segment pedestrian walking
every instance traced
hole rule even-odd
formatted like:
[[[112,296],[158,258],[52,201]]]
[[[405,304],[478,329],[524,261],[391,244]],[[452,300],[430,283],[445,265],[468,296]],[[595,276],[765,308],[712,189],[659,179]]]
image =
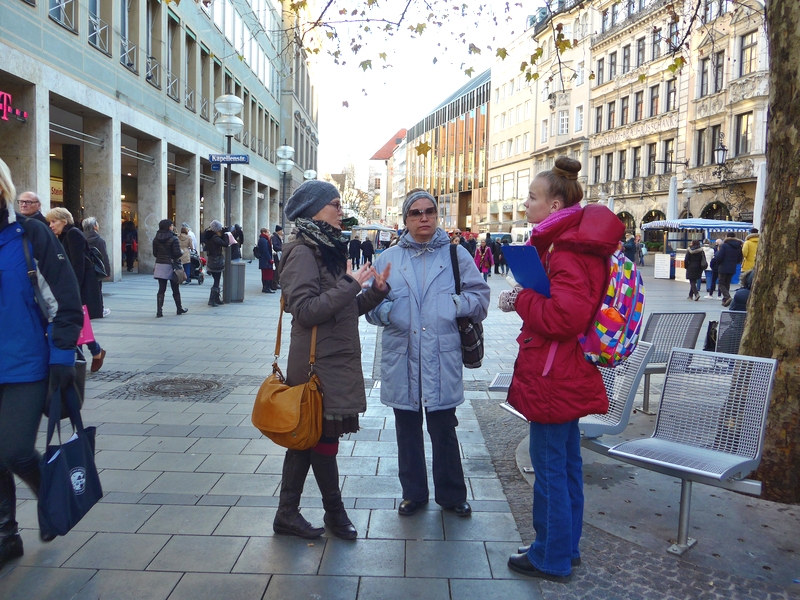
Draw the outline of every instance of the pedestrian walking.
[[[688,299],[697,301],[700,297],[699,288],[699,282],[705,269],[708,265],[707,264],[705,253],[699,240],[693,240],[684,259],[684,265],[686,272],[686,276],[690,284],[690,289]]]
[[[93,265],[88,256],[89,247],[85,237],[79,228],[74,225],[74,220],[70,212],[66,208],[57,207],[50,210],[46,215],[50,228],[59,240],[72,267],[78,282],[82,304],[86,306],[89,319],[103,318],[102,298],[98,282]],[[92,356],[91,372],[97,372],[102,367],[106,352],[95,339],[86,344]]]
[[[641,234],[636,234],[634,239],[636,250],[637,264],[640,266],[644,266],[644,257],[646,253],[646,248],[641,238]]]
[[[112,273],[105,240],[99,235],[99,225],[96,218],[91,216],[84,219],[81,225],[89,247],[96,249],[100,255],[106,275],[110,277]],[[102,293],[103,275],[96,273],[100,295],[100,299],[103,306],[103,317],[107,316],[111,311],[105,307]]]
[[[196,252],[198,251],[197,239],[195,234],[187,222],[182,222],[181,227],[187,229],[187,232],[192,242],[191,249]]]
[[[191,251],[193,248],[193,244],[191,236],[189,234],[189,230],[186,226],[182,226],[178,238],[179,244],[181,251],[180,263],[186,275],[186,279],[183,283],[188,285],[191,281]]]
[[[169,282],[176,308],[177,316],[187,313],[188,309],[182,307],[180,288],[174,272],[183,254],[179,240],[174,231],[174,223],[169,219],[164,219],[159,222],[159,228],[153,241],[153,254],[156,260],[153,276],[158,281],[159,286],[157,294],[157,311],[156,318],[163,317],[163,308],[167,283]]]
[[[499,255],[497,259],[500,265],[500,270],[502,275],[508,275],[509,269],[508,264],[505,258],[504,252],[504,248],[509,245],[509,240],[503,240],[500,245]]]
[[[68,388],[74,384],[76,345],[83,323],[80,292],[75,274],[63,257],[64,250],[60,243],[41,221],[14,211],[15,188],[7,164],[0,159],[0,264],[2,268],[2,320],[3,334],[0,338],[0,354],[3,358],[0,370],[0,568],[13,559],[23,556],[24,550],[16,517],[17,498],[14,474],[21,479],[38,499],[41,480],[39,466],[41,458],[35,447],[40,421],[49,391]],[[28,274],[28,262],[35,264],[41,295],[54,300],[45,307],[37,307],[36,294]],[[44,542],[52,541],[55,537],[40,531],[40,539]],[[31,259],[27,259],[23,244],[27,244]],[[43,319],[40,310],[47,310],[48,320]]]
[[[361,251],[363,255],[363,265],[371,264],[373,261],[373,257],[375,252],[373,244],[369,237],[365,236],[365,239],[361,243]]]
[[[743,274],[754,269],[756,260],[757,250],[760,238],[758,229],[754,227],[750,229],[749,233],[746,237],[742,247],[743,262],[741,271]]]
[[[244,236],[242,228],[239,224],[235,224],[231,233],[236,243],[231,245],[231,260],[241,260],[242,256],[241,252],[243,247],[244,241]]]
[[[271,286],[272,290],[282,289],[279,282],[280,277],[279,272],[280,261],[282,256],[283,240],[283,229],[280,225],[276,225],[275,230],[270,240],[272,245],[274,266],[272,286]]]
[[[500,294],[500,308],[505,311],[516,311],[522,319],[522,330],[518,338],[519,349],[507,401],[530,422],[530,455],[536,478],[533,491],[533,526],[536,532],[535,541],[521,553],[513,554],[508,561],[509,568],[524,575],[559,582],[569,581],[573,566],[580,564],[580,542],[584,504],[579,419],[588,414],[608,412],[608,399],[598,367],[586,360],[578,336],[587,330],[607,289],[609,272],[608,261],[616,249],[625,229],[621,221],[605,206],[593,203],[581,209],[582,187],[577,180],[581,163],[563,156],[557,159],[552,170],[540,172],[531,183],[525,207],[528,221],[535,224],[529,243],[536,249],[549,274],[551,297],[546,297],[531,289],[516,288]]]
[[[359,431],[358,415],[367,409],[361,362],[361,349],[358,328],[358,317],[382,302],[388,292],[385,280],[391,269],[379,273],[366,263],[354,273],[348,264],[347,245],[341,231],[342,208],[339,192],[331,183],[310,179],[299,186],[286,204],[286,217],[294,221],[297,236],[284,247],[281,263],[282,292],[287,311],[293,315],[286,379],[287,385],[296,386],[309,381],[309,357],[314,328],[318,340],[314,370],[320,381],[323,395],[323,418],[322,437],[315,446],[307,450],[287,450],[283,465],[279,504],[273,524],[276,533],[307,538],[318,538],[324,530],[313,526],[300,514],[299,505],[308,471],[312,469],[321,494],[325,511],[324,522],[335,536],[348,540],[357,538],[357,531],[348,516],[341,498],[337,457],[340,435]],[[374,282],[366,291],[361,289],[372,277]]]
[[[350,240],[348,248],[348,252],[351,263],[352,268],[358,269],[360,265],[361,245],[361,241],[357,235]]]
[[[229,242],[225,230],[222,225],[218,220],[212,220],[208,229],[203,232],[203,241],[207,255],[207,260],[206,269],[211,275],[213,279],[213,284],[211,288],[208,305],[214,307],[222,305],[222,301],[220,295],[220,278],[225,266],[225,261],[224,248],[228,246]]]
[[[704,272],[706,283],[706,287],[707,295],[703,298],[707,299],[711,297],[712,287],[715,283],[716,276],[714,274],[714,282],[712,282],[714,254],[715,255],[714,249],[711,247],[711,243],[709,239],[704,239],[703,242],[702,247],[705,257],[707,266]]]
[[[122,227],[122,240],[123,248],[127,270],[127,272],[132,272],[134,260],[138,251],[138,233],[135,224],[131,221],[126,221]]]
[[[47,226],[48,224],[47,220],[41,212],[41,203],[40,199],[36,193],[32,191],[25,191],[19,195],[18,203],[19,205],[19,212],[24,216],[38,220]]]
[[[474,261],[480,273],[483,275],[484,281],[487,281],[491,273],[491,269],[494,264],[494,259],[491,248],[490,248],[485,239],[483,239],[476,251]]]
[[[707,277],[707,295],[703,298],[708,299],[713,299],[715,290],[717,291],[717,298],[721,298],[721,291],[717,289],[718,271],[716,258],[720,248],[722,241],[720,238],[716,239],[713,247],[711,248],[714,255],[709,264],[711,275],[710,282]]]
[[[628,259],[636,265],[637,261],[638,249],[633,235],[629,233],[625,235],[625,241],[622,245],[623,252]]]
[[[437,226],[438,205],[434,197],[423,190],[417,189],[409,192],[402,206],[402,214],[406,228],[397,245],[383,252],[376,261],[375,268],[379,272],[391,265],[392,270],[388,280],[390,291],[386,299],[366,316],[369,322],[383,327],[381,361],[381,402],[394,410],[398,456],[398,473],[404,495],[397,512],[403,516],[411,516],[429,501],[429,492],[422,425],[425,420],[432,444],[432,468],[436,503],[460,517],[468,517],[471,513],[459,450],[456,408],[464,402],[462,353],[457,318],[468,317],[478,323],[486,317],[490,294],[488,285],[482,278],[468,252],[455,246],[462,290],[457,296],[451,254],[451,243],[446,232]]]
[[[257,244],[259,254],[258,258],[259,262],[259,269],[261,270],[262,288],[262,293],[274,293],[272,286],[274,271],[273,250],[268,229],[262,227]]]
[[[716,264],[719,275],[719,288],[723,298],[722,303],[723,307],[728,307],[732,301],[730,293],[730,286],[733,276],[736,272],[737,267],[742,261],[742,241],[736,238],[734,232],[728,232],[725,240],[721,245],[716,257]]]

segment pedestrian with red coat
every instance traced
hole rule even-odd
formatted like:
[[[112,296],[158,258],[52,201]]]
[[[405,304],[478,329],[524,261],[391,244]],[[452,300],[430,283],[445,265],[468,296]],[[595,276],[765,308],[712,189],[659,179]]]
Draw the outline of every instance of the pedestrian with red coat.
[[[487,244],[486,240],[482,239],[479,246],[476,250],[474,258],[474,261],[480,273],[483,275],[484,281],[488,281],[488,277],[491,272],[491,267],[495,264],[491,248]]]
[[[582,527],[584,498],[578,420],[588,414],[608,412],[608,399],[598,367],[587,361],[578,339],[592,324],[608,285],[610,256],[614,253],[625,229],[621,221],[604,206],[595,204],[582,208],[583,189],[577,179],[581,166],[579,161],[559,156],[552,170],[540,172],[530,185],[528,199],[525,204],[528,221],[536,225],[528,244],[536,248],[550,279],[550,298],[521,287],[500,294],[500,309],[507,311],[515,310],[523,321],[514,373],[507,401],[530,421],[530,454],[536,477],[533,492],[533,525],[536,532],[535,541],[522,553],[512,555],[507,563],[511,569],[524,575],[559,582],[568,582],[573,566],[580,564],[579,544]]]

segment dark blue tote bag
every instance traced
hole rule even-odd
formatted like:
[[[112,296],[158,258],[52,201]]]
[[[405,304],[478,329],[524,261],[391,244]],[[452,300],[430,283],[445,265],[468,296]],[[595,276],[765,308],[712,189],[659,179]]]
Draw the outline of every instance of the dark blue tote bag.
[[[46,451],[40,463],[41,483],[38,505],[38,512],[41,532],[65,536],[102,497],[102,490],[94,459],[95,443],[95,426],[84,429],[80,414],[77,392],[73,386],[65,391],[62,402],[60,390],[54,391],[51,398]],[[62,403],[67,411],[75,434],[66,441],[62,441],[60,423]],[[51,444],[54,433],[58,429],[58,444]]]

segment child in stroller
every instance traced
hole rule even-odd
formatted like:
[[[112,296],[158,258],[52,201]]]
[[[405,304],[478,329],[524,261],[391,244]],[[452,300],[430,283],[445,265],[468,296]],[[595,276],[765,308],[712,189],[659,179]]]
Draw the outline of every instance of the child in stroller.
[[[204,281],[204,277],[203,270],[206,263],[206,259],[202,257],[194,250],[190,250],[190,254],[191,274],[190,279],[197,279],[198,285],[202,285]]]

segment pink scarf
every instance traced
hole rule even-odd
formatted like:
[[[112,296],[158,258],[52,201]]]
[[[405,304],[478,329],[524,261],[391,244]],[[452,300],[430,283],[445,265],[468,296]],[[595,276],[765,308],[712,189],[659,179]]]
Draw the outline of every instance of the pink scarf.
[[[538,237],[559,222],[582,210],[582,206],[578,203],[570,207],[562,209],[550,214],[548,217],[536,225],[528,242],[529,246],[534,237]]]

